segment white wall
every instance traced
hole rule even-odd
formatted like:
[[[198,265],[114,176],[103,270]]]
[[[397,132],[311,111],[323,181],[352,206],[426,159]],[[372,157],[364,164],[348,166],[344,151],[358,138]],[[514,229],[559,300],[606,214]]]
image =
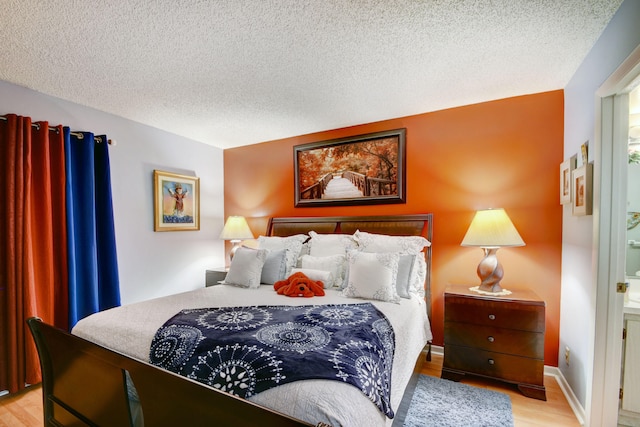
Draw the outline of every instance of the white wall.
[[[124,304],[203,287],[206,268],[224,265],[224,243],[217,238],[224,224],[223,187],[223,150],[125,119],[45,95],[0,80],[0,114],[13,113],[30,117],[35,121],[47,121],[52,124],[63,124],[74,130],[104,134],[117,141],[117,145],[110,147],[111,172],[116,236],[122,303]],[[201,205],[200,231],[153,232],[153,169],[200,177]]]
[[[593,366],[593,350],[590,339],[595,329],[595,305],[596,289],[592,266],[595,261],[593,250],[593,216],[572,216],[570,204],[563,207],[563,237],[559,367],[584,409]],[[595,93],[607,78],[640,43],[640,0],[625,0],[595,45],[565,88],[565,124],[564,159],[580,152],[580,146],[587,140],[593,148],[595,125]],[[566,365],[564,354],[566,346],[570,348],[570,363]],[[594,161],[593,153],[589,152],[589,160]],[[594,207],[598,205],[598,200],[594,200]],[[596,161],[594,168],[601,167]]]

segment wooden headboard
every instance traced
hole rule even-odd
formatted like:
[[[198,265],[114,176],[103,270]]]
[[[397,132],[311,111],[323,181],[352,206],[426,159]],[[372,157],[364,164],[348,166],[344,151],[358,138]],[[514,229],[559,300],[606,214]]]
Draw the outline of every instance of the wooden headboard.
[[[306,234],[310,231],[325,234],[352,234],[357,230],[371,233],[403,236],[422,236],[431,242],[433,230],[433,214],[414,214],[410,215],[370,216],[344,216],[322,217],[274,217],[269,220],[266,232],[266,236],[279,236],[283,237],[298,234]],[[429,318],[431,315],[431,259],[432,249],[429,245],[425,250],[425,258],[427,265],[425,284],[425,297]]]

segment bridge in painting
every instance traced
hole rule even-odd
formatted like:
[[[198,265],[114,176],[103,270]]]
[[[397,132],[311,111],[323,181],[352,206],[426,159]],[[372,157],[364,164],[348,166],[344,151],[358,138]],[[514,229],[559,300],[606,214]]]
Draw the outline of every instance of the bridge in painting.
[[[345,172],[330,173],[326,174],[314,184],[308,187],[301,192],[301,199],[331,199],[354,198],[383,195],[391,195],[396,194],[396,182],[391,180],[368,177],[362,174],[351,171],[343,171]]]

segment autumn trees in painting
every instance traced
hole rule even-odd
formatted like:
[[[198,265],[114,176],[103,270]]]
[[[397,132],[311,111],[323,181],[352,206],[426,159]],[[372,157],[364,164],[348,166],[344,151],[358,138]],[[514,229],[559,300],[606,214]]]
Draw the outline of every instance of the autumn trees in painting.
[[[303,145],[295,147],[296,172],[296,205],[303,205],[316,202],[323,204],[391,203],[403,201],[404,167],[404,129]]]

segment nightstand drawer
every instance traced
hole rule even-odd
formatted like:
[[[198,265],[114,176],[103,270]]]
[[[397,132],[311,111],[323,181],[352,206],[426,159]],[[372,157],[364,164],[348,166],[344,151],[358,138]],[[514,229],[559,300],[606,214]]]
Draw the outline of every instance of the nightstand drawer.
[[[449,369],[457,370],[495,378],[499,378],[508,381],[518,383],[536,384],[543,385],[544,362],[541,358],[540,360],[470,348],[448,345],[445,352],[446,366]]]
[[[447,348],[449,344],[459,346],[472,347],[494,352],[505,353],[533,358],[544,359],[544,334],[539,332],[524,331],[502,328],[497,328],[489,326],[483,326],[454,322],[446,322],[444,330],[444,341]]]
[[[545,313],[544,306],[522,303],[517,303],[507,304],[497,301],[473,299],[465,297],[449,295],[445,294],[445,301],[446,305],[445,316],[445,322],[458,322],[529,331],[544,332],[545,328]]]

